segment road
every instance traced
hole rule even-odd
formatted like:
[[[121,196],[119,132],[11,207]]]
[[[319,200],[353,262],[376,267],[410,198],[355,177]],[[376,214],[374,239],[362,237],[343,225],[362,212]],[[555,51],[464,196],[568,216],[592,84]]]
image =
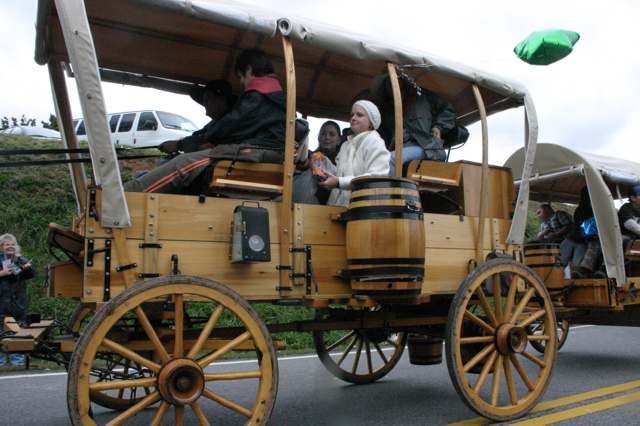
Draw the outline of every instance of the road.
[[[351,385],[336,379],[323,367],[315,355],[280,357],[280,378],[277,402],[270,423],[276,425],[446,425],[465,426],[487,424],[487,420],[479,418],[463,404],[451,384],[445,363],[434,366],[411,366],[406,351],[399,364],[383,380],[367,385]],[[640,425],[640,328],[579,326],[571,329],[567,342],[558,355],[553,379],[542,401],[534,411],[522,419],[504,424],[521,425],[540,425],[551,424],[584,426],[610,424]],[[57,426],[69,424],[66,401],[66,373],[50,372],[5,373],[0,374],[0,392],[3,401],[0,417],[0,425],[28,425]],[[131,424],[148,424],[150,416],[142,412]],[[94,412],[102,420],[114,417],[111,412],[99,408]]]

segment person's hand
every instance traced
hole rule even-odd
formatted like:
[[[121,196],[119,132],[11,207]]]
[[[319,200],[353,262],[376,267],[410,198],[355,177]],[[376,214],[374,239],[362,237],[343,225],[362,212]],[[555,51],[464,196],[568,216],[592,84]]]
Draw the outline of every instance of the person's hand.
[[[20,269],[27,269],[31,267],[32,262],[30,259],[27,263],[20,265],[18,265],[22,268]]]
[[[158,147],[158,149],[163,152],[169,154],[169,153],[173,153],[178,151],[178,146],[179,140],[172,140],[161,143]]]
[[[433,135],[438,138],[441,138],[441,130],[437,127],[433,127],[432,130]]]
[[[331,190],[338,187],[339,183],[339,181],[337,177],[333,174],[323,169],[323,172],[328,176],[327,179],[321,182],[318,182],[318,186],[330,191]]]
[[[201,151],[210,149],[214,147],[214,145],[210,143],[206,143],[199,146],[198,151]]]
[[[12,269],[10,268],[7,268],[0,270],[0,276],[5,276],[12,275],[13,273]]]

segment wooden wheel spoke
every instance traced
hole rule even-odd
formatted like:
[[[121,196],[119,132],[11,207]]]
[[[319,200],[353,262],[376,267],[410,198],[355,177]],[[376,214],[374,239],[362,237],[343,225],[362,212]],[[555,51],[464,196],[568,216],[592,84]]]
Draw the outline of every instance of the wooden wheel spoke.
[[[542,317],[546,315],[547,313],[546,309],[539,309],[525,319],[519,322],[518,325],[520,327],[526,327],[533,323],[537,321]]]
[[[237,380],[249,379],[258,378],[262,377],[262,372],[259,370],[254,370],[252,371],[229,372],[225,373],[205,373],[204,378],[205,382],[214,381]]]
[[[89,385],[89,390],[92,391],[101,392],[110,390],[135,388],[139,387],[148,388],[156,386],[156,378],[155,377],[151,378],[146,378],[126,380],[120,380],[102,381],[91,383]]]
[[[539,335],[528,335],[527,337],[529,341],[548,341],[550,340],[550,336],[541,334]]]
[[[516,390],[514,385],[514,381],[513,372],[511,368],[510,359],[509,357],[504,357],[504,367],[505,379],[509,393],[510,401],[512,405],[516,405],[518,401]]]
[[[138,320],[145,331],[163,363],[169,362],[170,357],[164,346],[162,344],[158,336],[148,318],[141,307],[142,306],[137,306],[134,310],[138,319]]]
[[[137,414],[144,409],[153,404],[159,401],[161,397],[158,391],[154,391],[154,392],[147,396],[137,403],[125,411],[110,422],[108,424],[109,426],[114,425],[119,425],[123,423]]]
[[[387,358],[383,352],[379,344],[374,342],[373,344],[378,354],[385,364],[389,362]]]
[[[489,324],[494,328],[498,327],[499,323],[495,315],[493,310],[490,305],[488,300],[485,295],[483,291],[482,286],[478,286],[475,291],[475,293],[479,300],[489,320]]]
[[[391,345],[395,348],[398,348],[399,346],[399,341],[397,338],[397,334],[395,339],[389,338],[388,338],[384,341],[387,341],[385,342]],[[376,345],[377,346],[378,346],[377,342]]]
[[[521,364],[515,355],[516,354],[512,354],[508,357],[513,365],[521,378],[529,390],[531,391],[535,388]]]
[[[175,425],[180,426],[184,425],[184,406],[180,405],[176,405],[174,408],[175,414]]]
[[[464,365],[464,372],[468,372],[479,362],[487,356],[491,352],[496,350],[495,344],[490,344],[477,353],[469,362]]]
[[[464,337],[460,339],[460,344],[462,345],[466,344],[483,343],[492,343],[495,339],[496,338],[492,335],[488,335],[486,336],[468,337]]]
[[[204,368],[213,362],[220,358],[251,338],[251,334],[248,330],[231,341],[224,345],[219,349],[197,361],[201,368],[205,369]]]
[[[205,415],[197,401],[190,405],[191,408],[194,413],[199,421],[201,425],[208,425],[210,424],[207,419]]]
[[[353,363],[351,372],[355,374],[357,372],[357,368],[359,363],[361,354],[362,352],[363,340],[362,338],[358,338],[358,342],[357,344],[356,351]]]
[[[368,370],[368,371],[370,375],[373,371],[373,368],[371,355],[371,351],[370,342],[368,341],[365,342],[366,350],[366,354]]]
[[[502,370],[504,357],[502,355],[498,355],[495,363],[493,369],[493,378],[491,394],[491,405],[496,406],[498,405],[499,397],[500,393],[500,389],[502,374]]]
[[[504,322],[504,316],[502,307],[501,286],[501,278],[500,274],[494,274],[489,277],[492,283],[494,302],[494,306],[496,318],[499,323]]]
[[[515,302],[516,292],[519,285],[523,280],[519,275],[514,275],[513,279],[511,282],[506,300],[504,312],[507,316],[512,310]]]
[[[222,406],[227,408],[248,418],[252,416],[251,410],[247,409],[232,401],[219,395],[214,393],[208,389],[206,387],[203,392],[203,396],[204,396],[221,405]]]
[[[546,363],[544,361],[537,358],[528,352],[525,351],[520,354],[540,367],[546,367]]]
[[[336,363],[339,367],[345,359],[346,357],[352,349],[356,342],[359,342],[359,339],[357,335],[354,335],[354,337],[349,344],[339,359]]]
[[[210,316],[207,322],[200,333],[194,345],[188,353],[187,357],[191,359],[196,359],[204,344],[209,337],[221,315],[226,308],[222,305],[218,305],[214,310]]]
[[[508,321],[511,324],[516,324],[518,318],[524,310],[535,292],[536,291],[534,287],[530,287],[522,298],[519,302]]]
[[[483,386],[485,382],[487,377],[493,366],[498,355],[497,351],[494,351],[489,358],[483,367],[474,386],[474,392],[479,393]]]
[[[169,403],[165,401],[162,401],[151,422],[150,423],[151,426],[156,426],[160,425],[162,420],[170,407]]]
[[[344,342],[355,335],[355,331],[351,331],[351,332],[342,337],[332,344],[328,346],[327,347],[327,351],[330,351]]]
[[[174,348],[173,357],[182,357],[184,353],[183,345],[184,333],[184,315],[183,294],[176,294],[174,299],[175,313],[175,335]]]
[[[488,324],[480,318],[467,309],[464,313],[464,318],[469,320],[481,327],[488,333],[490,334],[494,334],[495,332],[495,327],[493,327]]]
[[[119,344],[107,338],[104,338],[101,344],[110,350],[119,354],[135,362],[148,368],[152,372],[157,374],[160,370],[160,366],[152,361],[143,357]]]

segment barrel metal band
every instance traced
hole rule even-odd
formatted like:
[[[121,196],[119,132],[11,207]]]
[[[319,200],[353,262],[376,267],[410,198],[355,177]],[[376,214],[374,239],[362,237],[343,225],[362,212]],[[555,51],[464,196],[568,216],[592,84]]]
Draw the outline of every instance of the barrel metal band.
[[[420,198],[418,196],[407,194],[375,194],[371,195],[352,197],[350,200],[351,203],[362,201],[379,200],[401,200],[420,201]]]
[[[347,221],[366,220],[389,219],[401,219],[418,220],[422,221],[424,217],[422,209],[418,209],[418,211],[413,211],[404,206],[390,206],[372,206],[355,208],[347,210],[343,215],[343,218]]]
[[[399,181],[381,181],[379,182],[363,182],[353,183],[352,191],[364,190],[376,188],[403,188],[417,190],[417,184],[413,182]]]

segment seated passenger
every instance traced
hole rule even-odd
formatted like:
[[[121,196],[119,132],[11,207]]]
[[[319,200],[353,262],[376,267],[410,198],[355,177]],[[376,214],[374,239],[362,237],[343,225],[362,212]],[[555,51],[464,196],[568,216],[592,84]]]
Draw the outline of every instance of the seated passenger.
[[[570,260],[572,264],[571,278],[585,278],[589,277],[600,278],[606,278],[606,272],[603,262],[602,250],[595,222],[594,214],[588,190],[586,186],[581,189],[581,200],[574,213],[574,221],[571,232],[565,236],[565,238],[560,247],[563,259],[563,265],[566,266]]]
[[[324,170],[328,178],[317,185],[331,192],[327,205],[348,206],[351,192],[351,182],[355,177],[375,175],[388,175],[390,152],[386,149],[384,141],[376,130],[381,126],[381,115],[376,105],[370,101],[362,100],[354,103],[351,112],[350,127],[353,134],[349,135],[346,142],[342,144],[340,151],[336,159],[336,172]]]
[[[231,85],[225,80],[213,80],[207,83],[205,87],[197,87],[191,90],[189,94],[193,100],[204,107],[206,115],[212,120],[201,129],[195,132],[191,135],[178,140],[173,140],[164,142],[157,147],[162,152],[169,154],[181,151],[187,153],[194,152],[212,147],[207,138],[207,130],[226,114],[232,110],[237,100],[237,96],[233,95]]]
[[[567,235],[573,222],[571,217],[567,212],[559,210],[555,212],[549,204],[541,204],[535,211],[536,216],[542,221],[540,229],[536,239],[528,242],[529,243],[540,243],[544,242],[551,243],[561,243],[565,235]]]
[[[618,212],[618,217],[622,236],[623,248],[625,251],[629,241],[640,238],[640,185],[636,185],[628,188],[628,193],[629,201],[621,206]]]
[[[404,165],[412,160],[425,159],[439,161],[445,161],[446,155],[443,145],[442,134],[452,129],[456,122],[456,113],[452,106],[449,102],[426,89],[417,87],[412,79],[405,74],[399,74],[398,78],[403,104],[403,149],[402,156]],[[382,124],[380,133],[387,143],[388,148],[393,151],[395,146],[395,119],[393,97],[391,82],[388,74],[382,74],[373,79],[370,90],[372,100],[380,105],[382,117]],[[390,161],[390,174],[394,174],[395,164],[395,152],[392,151]]]
[[[181,155],[144,175],[126,183],[124,187],[126,191],[143,192],[178,193],[194,184],[212,162],[225,159],[261,163],[283,163],[286,115],[286,96],[274,74],[274,69],[265,52],[260,49],[249,49],[242,52],[236,60],[235,70],[245,91],[239,98],[232,110],[206,129],[206,140],[214,146],[210,149]]]

